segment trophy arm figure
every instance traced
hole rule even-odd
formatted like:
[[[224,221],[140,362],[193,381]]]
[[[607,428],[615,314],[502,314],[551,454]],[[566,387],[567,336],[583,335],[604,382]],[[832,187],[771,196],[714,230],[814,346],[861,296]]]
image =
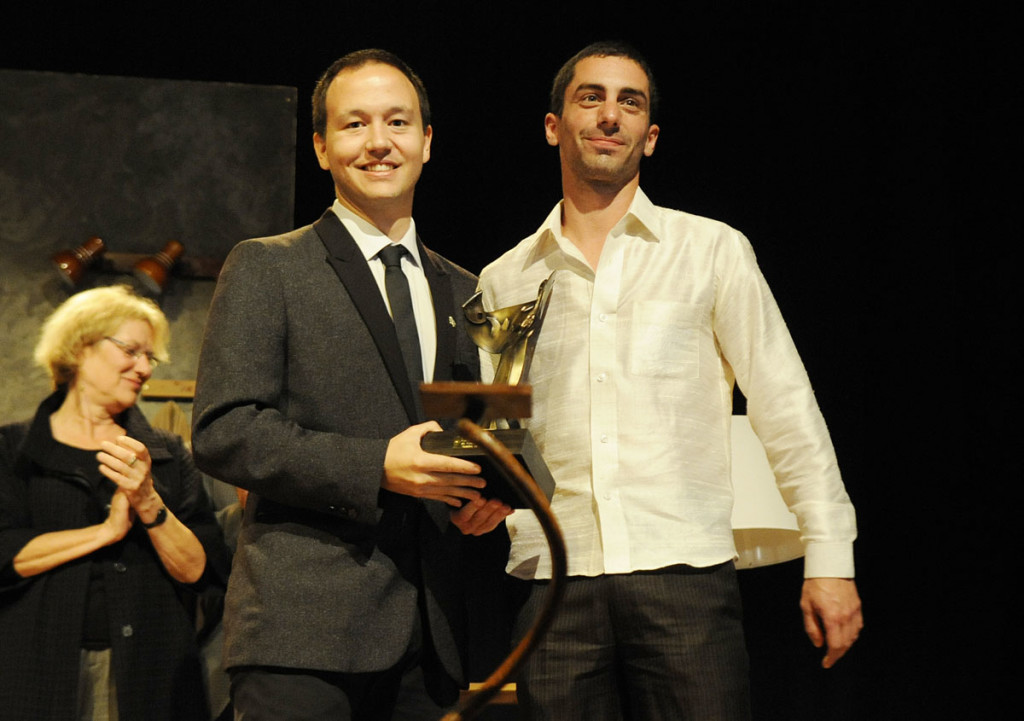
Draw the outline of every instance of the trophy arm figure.
[[[540,329],[550,298],[554,277],[554,272],[539,285],[537,298],[525,303],[491,311],[484,310],[482,302],[482,293],[478,291],[462,306],[468,323],[467,331],[476,345],[487,352],[501,355],[493,383],[514,385],[526,382],[535,344],[535,338]]]

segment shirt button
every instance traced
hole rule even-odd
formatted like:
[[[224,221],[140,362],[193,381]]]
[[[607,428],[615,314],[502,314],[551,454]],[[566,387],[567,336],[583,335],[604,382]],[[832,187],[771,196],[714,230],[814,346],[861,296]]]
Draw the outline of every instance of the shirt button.
[[[603,443],[608,443],[609,439],[607,435],[603,433],[600,437],[600,442]]]
[[[606,380],[606,376],[607,377],[605,373],[601,373],[597,375],[596,379],[598,383],[602,383]]]
[[[598,316],[598,320],[603,323],[604,321],[605,323],[607,319],[607,315],[601,312]]]
[[[128,638],[133,635],[133,627],[129,624],[124,624],[121,629],[121,633],[123,637]]]

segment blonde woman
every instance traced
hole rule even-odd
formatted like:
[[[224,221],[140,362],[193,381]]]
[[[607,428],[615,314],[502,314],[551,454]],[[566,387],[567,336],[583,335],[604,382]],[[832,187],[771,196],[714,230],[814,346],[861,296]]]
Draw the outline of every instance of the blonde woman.
[[[194,622],[184,601],[204,592],[218,593],[226,579],[228,558],[201,479],[180,437],[152,428],[134,404],[157,363],[167,358],[169,324],[158,306],[121,286],[87,290],[69,298],[47,319],[35,352],[36,361],[49,371],[55,390],[39,407],[33,420],[0,428],[0,671],[0,709],[12,719],[209,719],[202,667],[195,643]]]

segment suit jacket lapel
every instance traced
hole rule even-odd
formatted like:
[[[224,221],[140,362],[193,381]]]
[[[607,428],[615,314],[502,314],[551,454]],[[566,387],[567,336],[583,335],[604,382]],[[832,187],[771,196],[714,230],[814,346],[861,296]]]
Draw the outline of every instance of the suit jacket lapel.
[[[315,224],[314,228],[328,251],[328,261],[338,276],[374,340],[411,423],[421,422],[421,417],[406,370],[394,325],[373,275],[354,240],[334,213],[328,209]]]
[[[456,327],[455,319],[450,315],[454,309],[452,284],[447,271],[432,251],[427,249],[419,238],[417,238],[420,257],[423,263],[424,272],[430,288],[432,297],[436,332],[436,349],[433,381],[452,380],[456,354],[457,331],[463,330]],[[449,525],[451,508],[441,502],[423,503],[426,512],[437,532],[443,534]],[[429,534],[428,527],[425,523],[419,531]],[[421,545],[426,545],[421,538]]]
[[[432,297],[436,332],[436,349],[434,369],[434,381],[451,380],[456,354],[456,325],[451,313],[455,307],[453,297],[452,286],[447,272],[433,254],[417,239],[420,256],[423,262],[424,272],[430,288]]]

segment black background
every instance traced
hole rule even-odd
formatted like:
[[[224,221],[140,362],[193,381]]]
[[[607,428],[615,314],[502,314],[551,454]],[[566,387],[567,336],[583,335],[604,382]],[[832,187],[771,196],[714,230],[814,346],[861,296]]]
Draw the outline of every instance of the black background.
[[[857,647],[831,672],[816,668],[818,654],[802,638],[797,606],[800,566],[793,564],[743,574],[758,719],[842,719],[997,718],[1010,689],[1009,649],[1016,634],[1016,606],[1005,579],[1021,568],[1010,556],[1009,524],[1021,475],[1010,427],[1020,362],[1014,249],[1020,242],[1020,129],[1019,26],[979,5],[828,2],[693,2],[633,4],[595,0],[589,3],[321,3],[280,8],[218,4],[79,3],[71,7],[8,5],[0,25],[0,64],[3,68],[295,86],[299,95],[295,224],[312,222],[332,200],[331,183],[314,161],[307,107],[315,77],[335,58],[358,47],[386,47],[406,59],[426,81],[433,108],[434,148],[416,195],[416,226],[427,243],[473,272],[536,228],[559,197],[557,154],[543,142],[542,124],[550,78],[567,57],[593,39],[625,38],[648,55],[662,90],[661,134],[655,155],[641,166],[642,185],[656,203],[727,221],[750,237],[814,382],[859,519],[858,578],[868,624]]]

